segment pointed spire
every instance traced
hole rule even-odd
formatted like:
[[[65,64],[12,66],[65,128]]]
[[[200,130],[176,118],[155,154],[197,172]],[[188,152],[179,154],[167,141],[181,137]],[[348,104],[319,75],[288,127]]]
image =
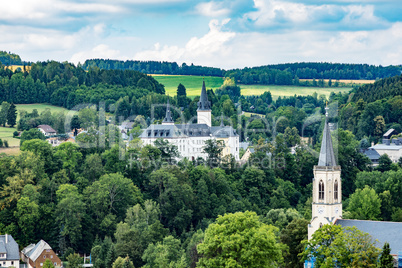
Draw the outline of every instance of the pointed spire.
[[[172,118],[170,109],[169,98],[168,98],[167,102],[166,111],[166,115],[162,123],[174,123],[173,119]]]
[[[326,112],[326,115],[325,124],[323,132],[323,136],[322,140],[320,153],[319,158],[318,166],[336,166],[336,161],[335,157],[332,143],[331,132],[328,123],[328,107],[325,108]]]
[[[198,110],[209,110],[211,109],[211,105],[209,101],[208,100],[207,92],[206,91],[205,82],[203,79],[203,83],[201,92],[200,99],[198,103]]]

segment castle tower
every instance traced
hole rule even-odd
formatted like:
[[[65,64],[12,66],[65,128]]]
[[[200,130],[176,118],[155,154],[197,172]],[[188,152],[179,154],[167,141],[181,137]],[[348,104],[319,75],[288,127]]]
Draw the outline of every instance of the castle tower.
[[[334,153],[331,136],[331,132],[328,125],[328,107],[327,109],[326,116],[320,153],[319,158],[318,165],[314,166],[313,190],[312,213],[312,219],[308,227],[308,239],[311,239],[313,234],[317,229],[326,224],[333,224],[336,219],[342,218],[342,198],[341,167],[337,165]]]
[[[199,102],[198,101],[197,118],[197,123],[200,124],[205,124],[211,127],[211,104],[209,100],[208,102],[208,98],[205,85],[205,81],[203,81],[202,89]]]
[[[166,115],[162,123],[162,125],[173,125],[174,123],[174,121],[173,121],[170,109],[169,98],[167,101],[166,111]]]

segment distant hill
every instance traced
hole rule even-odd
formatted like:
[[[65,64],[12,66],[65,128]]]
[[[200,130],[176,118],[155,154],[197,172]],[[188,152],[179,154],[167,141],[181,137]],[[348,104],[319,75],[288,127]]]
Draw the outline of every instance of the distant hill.
[[[342,79],[353,80],[359,80],[363,79],[372,80],[395,76],[401,74],[402,66],[387,66],[387,67],[364,64],[349,64],[337,63],[313,62],[291,63],[270,65],[248,68],[227,70],[211,67],[192,65],[186,65],[184,62],[181,67],[175,62],[143,61],[124,61],[105,59],[91,59],[84,62],[83,68],[87,70],[92,67],[97,67],[101,69],[108,69],[135,70],[146,73],[151,74],[188,75],[221,76],[234,78],[238,83],[245,84],[255,84],[268,85],[272,84],[281,85],[299,85],[299,79],[327,79],[338,80]]]
[[[20,56],[16,54],[5,52],[7,51],[0,51],[0,62],[4,65],[22,65],[23,63],[21,60]]]
[[[373,102],[380,99],[387,98],[391,98],[402,94],[402,75],[398,75],[393,77],[382,79],[377,81],[373,84],[367,84],[360,87],[354,90],[353,101],[358,101],[356,100],[362,99],[366,102]]]

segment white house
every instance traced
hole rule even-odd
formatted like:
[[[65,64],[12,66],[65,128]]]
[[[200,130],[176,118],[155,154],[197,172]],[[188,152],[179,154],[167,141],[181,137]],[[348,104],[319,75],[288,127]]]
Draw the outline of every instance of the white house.
[[[58,134],[57,133],[51,126],[47,125],[40,125],[36,128],[38,128],[38,130],[42,132],[46,137],[54,135]]]
[[[3,235],[0,235],[0,266],[3,267],[19,267],[19,247],[18,245],[11,235],[7,234]]]

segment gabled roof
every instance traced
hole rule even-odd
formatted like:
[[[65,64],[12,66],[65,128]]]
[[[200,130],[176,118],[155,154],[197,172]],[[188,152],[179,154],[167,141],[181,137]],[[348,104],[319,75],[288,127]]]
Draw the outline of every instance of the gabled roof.
[[[390,129],[384,134],[383,133],[383,137],[388,138],[390,137],[393,132],[395,132],[395,129],[392,128]]]
[[[38,128],[40,128],[46,132],[47,133],[56,133],[56,132],[51,126],[47,125],[39,125]]]
[[[30,245],[23,249],[23,251],[22,251],[24,255],[33,261],[37,261],[35,260],[40,256],[43,251],[47,249],[51,250],[52,249],[49,244],[44,241],[45,240],[40,240],[37,244],[32,247],[33,244]]]
[[[325,124],[323,132],[323,136],[322,140],[320,153],[319,158],[318,166],[336,166],[336,162],[332,143],[331,133],[330,129],[328,125],[328,114],[326,114]]]
[[[378,160],[380,158],[380,154],[374,149],[372,148],[368,148],[368,149],[361,151],[371,160]]]
[[[379,248],[382,248],[385,242],[389,242],[391,250],[391,254],[397,254],[402,251],[402,241],[401,237],[402,231],[402,222],[393,222],[379,221],[359,220],[339,219],[334,223],[343,227],[350,227],[354,226],[361,231],[370,234],[374,240],[378,240],[375,245]]]
[[[6,260],[19,260],[20,256],[19,255],[19,249],[18,245],[12,236],[8,234],[6,234],[6,235],[5,235],[0,235],[0,253],[6,253]],[[6,239],[7,241],[7,243],[6,244]],[[7,235],[7,239],[6,238],[6,236]]]

